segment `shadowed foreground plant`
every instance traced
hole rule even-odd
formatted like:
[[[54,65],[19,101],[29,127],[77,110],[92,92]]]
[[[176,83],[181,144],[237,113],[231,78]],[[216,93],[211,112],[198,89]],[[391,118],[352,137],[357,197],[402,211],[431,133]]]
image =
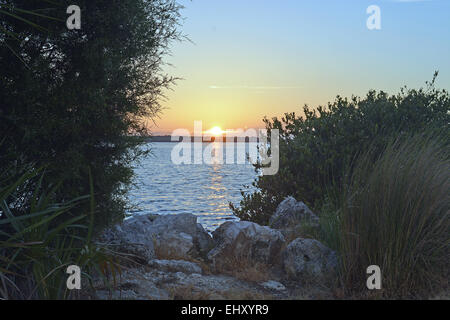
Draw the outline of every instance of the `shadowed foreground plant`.
[[[51,203],[52,195],[57,186],[46,191],[41,188],[42,174],[35,185],[35,189],[32,195],[21,192],[16,194],[22,185],[29,183],[38,175],[38,171],[25,174],[14,182],[0,188],[0,299],[65,299],[78,297],[66,288],[66,281],[68,277],[66,270],[69,265],[76,265],[80,267],[85,279],[91,280],[90,275],[95,272],[100,275],[115,274],[120,271],[108,249],[98,247],[91,242],[92,233],[94,202],[92,188],[91,195],[81,197],[59,204]],[[91,199],[91,212],[84,214],[73,214],[79,204],[88,199]],[[17,197],[22,198],[21,205],[11,205]],[[87,216],[91,217],[87,226],[85,222]]]
[[[354,293],[367,292],[366,283],[366,268],[371,265],[380,265],[382,276],[382,296],[394,298],[410,298],[421,297],[437,292],[447,286],[449,258],[450,220],[449,212],[450,204],[450,167],[448,139],[427,134],[420,134],[410,137],[399,139],[389,145],[374,164],[369,154],[359,160],[353,174],[341,208],[341,239],[342,271],[345,288]]]

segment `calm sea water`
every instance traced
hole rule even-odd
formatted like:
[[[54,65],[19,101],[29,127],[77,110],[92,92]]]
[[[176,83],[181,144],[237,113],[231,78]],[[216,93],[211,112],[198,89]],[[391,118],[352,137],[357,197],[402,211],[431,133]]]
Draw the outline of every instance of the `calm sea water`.
[[[171,160],[171,153],[176,143],[158,143],[149,144],[153,153],[135,165],[136,186],[130,193],[131,200],[138,206],[138,210],[133,210],[132,214],[145,214],[149,213],[168,214],[191,213],[198,216],[198,220],[207,230],[212,231],[225,221],[236,219],[229,207],[229,201],[237,205],[242,198],[240,190],[250,191],[254,188],[245,189],[243,185],[251,185],[257,175],[253,167],[247,160],[245,164],[237,164],[237,155],[248,152],[249,144],[232,144],[235,148],[233,164],[221,164],[219,160],[211,164],[186,164],[176,165]],[[226,163],[226,144],[210,144],[202,143],[203,153],[208,144],[219,159],[221,155],[220,150],[223,150],[223,158]],[[192,158],[194,157],[194,149],[192,148]]]

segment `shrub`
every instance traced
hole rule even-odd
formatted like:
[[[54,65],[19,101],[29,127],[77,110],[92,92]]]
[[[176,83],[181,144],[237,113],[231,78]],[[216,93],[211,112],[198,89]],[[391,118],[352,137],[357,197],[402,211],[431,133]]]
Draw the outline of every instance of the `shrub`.
[[[437,291],[447,283],[450,258],[450,175],[449,138],[448,133],[440,136],[425,134],[399,138],[388,145],[384,153],[373,163],[373,149],[359,159],[350,178],[350,183],[344,192],[340,210],[340,251],[342,259],[342,274],[344,287],[351,292],[366,291],[366,268],[371,265],[377,265],[381,267],[383,293],[384,297],[394,297],[411,298]]]
[[[339,97],[325,107],[321,106],[314,110],[305,105],[304,116],[298,117],[293,113],[288,113],[281,119],[275,118],[271,120],[265,119],[267,129],[280,129],[280,172],[274,176],[261,176],[252,184],[258,189],[253,193],[244,195],[239,207],[230,205],[235,215],[241,219],[266,224],[280,202],[288,195],[304,202],[318,213],[324,204],[327,195],[335,188],[341,189],[345,173],[359,155],[372,148],[381,152],[392,137],[402,132],[419,132],[429,127],[447,128],[450,121],[450,96],[448,92],[434,88],[436,73],[432,82],[428,83],[425,89],[403,89],[396,95],[391,96],[384,92],[370,91],[364,98],[354,97],[350,99]]]

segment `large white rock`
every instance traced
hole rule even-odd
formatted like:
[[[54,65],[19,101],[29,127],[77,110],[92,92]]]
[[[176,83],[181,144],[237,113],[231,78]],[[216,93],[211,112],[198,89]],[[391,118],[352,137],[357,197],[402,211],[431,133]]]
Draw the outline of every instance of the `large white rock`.
[[[217,230],[213,232],[213,238],[216,243],[216,247],[208,253],[208,258],[214,266],[222,263],[226,263],[231,259],[247,259],[255,263],[261,263],[269,265],[276,265],[280,263],[280,252],[284,242],[284,237],[279,231],[264,227],[254,223],[245,221],[237,222],[226,222],[220,226]]]
[[[191,214],[180,214],[176,215],[147,215],[135,216],[105,231],[99,239],[100,242],[105,242],[109,244],[116,245],[118,250],[123,252],[132,253],[147,262],[156,257],[155,250],[163,250],[169,254],[173,253],[179,258],[184,258],[206,256],[207,252],[212,248],[214,243],[211,237],[197,221],[197,217]]]
[[[318,280],[324,279],[333,274],[337,267],[338,261],[336,253],[318,241],[313,239],[306,239],[298,238],[291,242],[283,252],[283,259],[284,269],[289,279],[301,280],[312,279]]]
[[[147,233],[147,231],[150,227],[152,223],[148,216],[136,216],[123,222],[122,224],[118,224],[104,231],[97,241],[108,245],[115,251],[134,255],[145,263],[155,258],[155,251],[152,233]]]

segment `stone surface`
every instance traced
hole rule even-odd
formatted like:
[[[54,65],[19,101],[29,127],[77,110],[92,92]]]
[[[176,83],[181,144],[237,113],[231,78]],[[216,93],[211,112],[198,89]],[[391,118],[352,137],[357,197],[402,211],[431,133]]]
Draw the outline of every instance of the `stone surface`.
[[[99,280],[93,285],[96,289],[93,299],[106,300],[126,299],[139,300],[196,299],[212,300],[213,299],[248,299],[273,298],[287,298],[287,292],[281,290],[276,290],[272,287],[266,287],[224,275],[202,275],[197,273],[187,274],[183,272],[165,271],[155,269],[150,271],[149,268],[141,268],[124,271],[113,290],[109,291]]]
[[[149,263],[149,267],[152,268],[167,272],[182,272],[186,274],[191,274],[195,273],[200,274],[202,273],[202,269],[198,264],[191,262],[180,260],[154,260]]]
[[[107,290],[97,290],[96,292],[96,296],[95,298],[99,300],[146,300],[142,298],[138,297],[136,293],[132,290],[128,290],[116,291],[111,292]]]
[[[220,226],[217,230],[213,232],[213,238],[216,243],[216,247],[208,253],[208,259],[215,265],[225,263],[231,259],[247,259],[255,263],[261,263],[269,265],[275,265],[280,262],[279,255],[284,242],[284,237],[279,231],[271,229],[267,227],[263,227],[251,222],[243,221],[237,222],[226,222]]]
[[[148,261],[155,258],[155,251],[152,233],[147,233],[148,228],[151,226],[151,221],[148,216],[137,216],[130,219],[126,220],[121,224],[116,225],[111,228],[104,231],[97,241],[98,242],[107,244],[114,250],[118,252],[132,254],[136,256],[141,260]]]
[[[128,270],[123,271],[113,290],[109,290],[100,284],[96,284],[95,298],[101,300],[165,300],[170,299],[170,295],[168,291],[155,283],[154,277],[138,269]]]
[[[322,280],[333,274],[337,267],[338,261],[336,253],[316,240],[298,238],[291,242],[283,252],[283,265],[288,278],[297,280]]]
[[[292,197],[288,197],[278,205],[276,212],[271,216],[269,223],[270,227],[276,229],[280,229],[284,230],[297,227],[297,226],[307,224],[313,225],[317,225],[319,220],[317,216],[301,201],[297,201]]]
[[[195,249],[194,239],[191,235],[181,232],[172,231],[170,232],[156,233],[154,236],[154,243],[156,251],[156,255],[159,258],[180,259],[184,259],[190,256],[198,256],[198,253]]]
[[[159,215],[154,219],[152,228],[154,229],[158,239],[165,243],[171,243],[170,238],[179,238],[180,244],[191,240],[192,244],[189,254],[193,256],[205,256],[209,250],[210,250],[214,243],[211,237],[197,221],[197,216],[190,214],[180,214],[176,215]],[[185,243],[184,252],[186,252],[187,246]],[[188,239],[190,235],[191,239]]]
[[[265,288],[265,289],[277,291],[283,291],[287,290],[285,286],[281,283],[273,280],[269,280],[269,281],[262,283],[261,282],[261,286]]]
[[[198,249],[198,251],[201,257],[206,257],[209,251],[213,248],[215,243],[210,235],[203,227],[200,223],[197,223],[197,227],[196,234],[194,238],[194,244]]]

